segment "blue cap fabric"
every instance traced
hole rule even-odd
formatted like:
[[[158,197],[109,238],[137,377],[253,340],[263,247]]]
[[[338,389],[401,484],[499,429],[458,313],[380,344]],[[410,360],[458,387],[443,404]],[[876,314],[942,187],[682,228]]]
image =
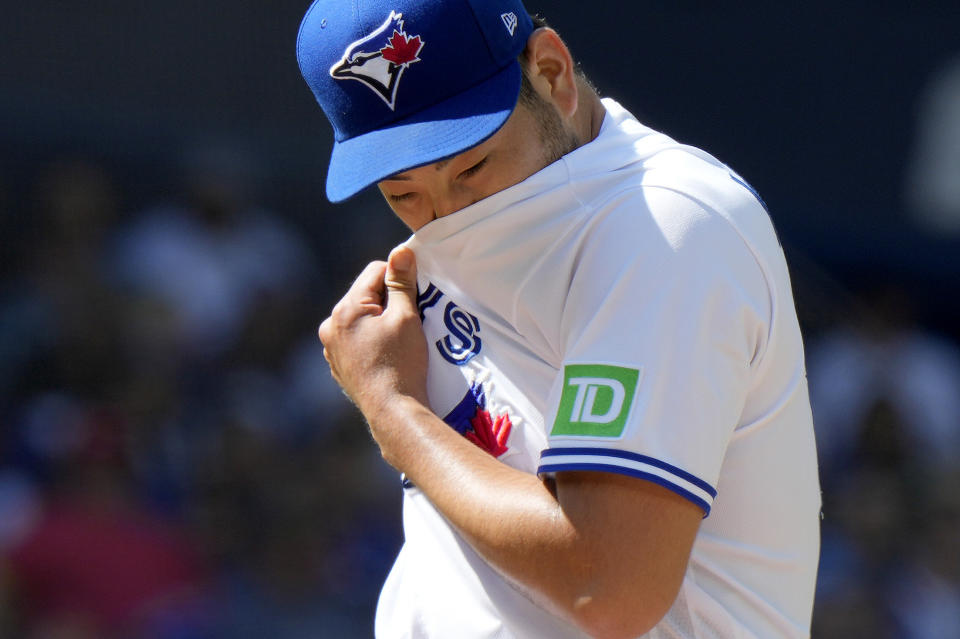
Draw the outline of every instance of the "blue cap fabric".
[[[503,125],[516,105],[522,76],[517,59],[534,27],[520,0],[315,0],[302,21],[297,43],[297,57],[303,76],[333,126],[335,139],[326,186],[328,199],[335,202],[343,201],[366,187],[393,174],[455,155],[487,139]]]

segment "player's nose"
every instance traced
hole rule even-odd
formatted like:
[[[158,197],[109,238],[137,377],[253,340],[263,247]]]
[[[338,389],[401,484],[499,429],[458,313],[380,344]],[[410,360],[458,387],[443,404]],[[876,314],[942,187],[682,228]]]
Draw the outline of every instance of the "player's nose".
[[[433,212],[434,218],[440,218],[460,210],[472,203],[471,199],[467,194],[450,189],[432,195],[431,200],[433,207]]]

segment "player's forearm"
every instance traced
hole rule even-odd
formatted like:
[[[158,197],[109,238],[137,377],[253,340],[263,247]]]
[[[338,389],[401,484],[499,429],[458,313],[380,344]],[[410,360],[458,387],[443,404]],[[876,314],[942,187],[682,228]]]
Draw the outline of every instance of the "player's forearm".
[[[607,632],[617,627],[637,628],[634,617],[621,624],[615,621],[617,614],[637,615],[638,603],[654,597],[645,598],[642,575],[633,574],[628,587],[615,571],[608,571],[610,555],[618,553],[607,540],[593,538],[588,526],[576,525],[561,506],[556,496],[536,477],[503,464],[456,433],[418,401],[407,398],[387,405],[370,423],[386,459],[412,481],[490,565],[547,608],[585,628],[594,636],[637,636],[660,618],[656,613],[649,617],[649,623],[636,632]],[[378,430],[375,420],[391,420],[392,427]],[[632,604],[626,612],[621,598],[627,591]]]
[[[371,426],[385,459],[392,465],[403,472],[491,563],[511,575],[517,570],[506,569],[516,563],[510,555],[515,553],[520,561],[536,550],[534,546],[550,549],[568,542],[570,532],[564,524],[562,511],[555,497],[537,477],[505,465],[455,432],[427,408],[414,399],[404,399],[386,408],[371,420]],[[375,420],[391,420],[394,425],[388,429],[378,429]]]

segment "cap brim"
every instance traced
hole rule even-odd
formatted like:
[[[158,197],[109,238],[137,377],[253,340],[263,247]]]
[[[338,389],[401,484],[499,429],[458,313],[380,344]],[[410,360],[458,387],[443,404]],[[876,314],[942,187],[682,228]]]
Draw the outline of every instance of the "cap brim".
[[[331,202],[341,202],[373,184],[396,173],[438,161],[462,152],[486,140],[502,127],[516,106],[521,83],[520,65],[515,62],[483,82],[455,96],[421,111],[393,125],[341,142],[334,143],[326,185],[326,193]]]

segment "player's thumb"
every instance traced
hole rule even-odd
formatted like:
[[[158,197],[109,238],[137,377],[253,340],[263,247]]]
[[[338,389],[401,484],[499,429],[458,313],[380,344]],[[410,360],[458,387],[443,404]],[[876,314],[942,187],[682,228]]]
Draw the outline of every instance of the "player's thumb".
[[[407,246],[402,245],[393,249],[388,258],[385,279],[387,294],[387,308],[417,312],[417,289],[416,260],[414,252]]]

